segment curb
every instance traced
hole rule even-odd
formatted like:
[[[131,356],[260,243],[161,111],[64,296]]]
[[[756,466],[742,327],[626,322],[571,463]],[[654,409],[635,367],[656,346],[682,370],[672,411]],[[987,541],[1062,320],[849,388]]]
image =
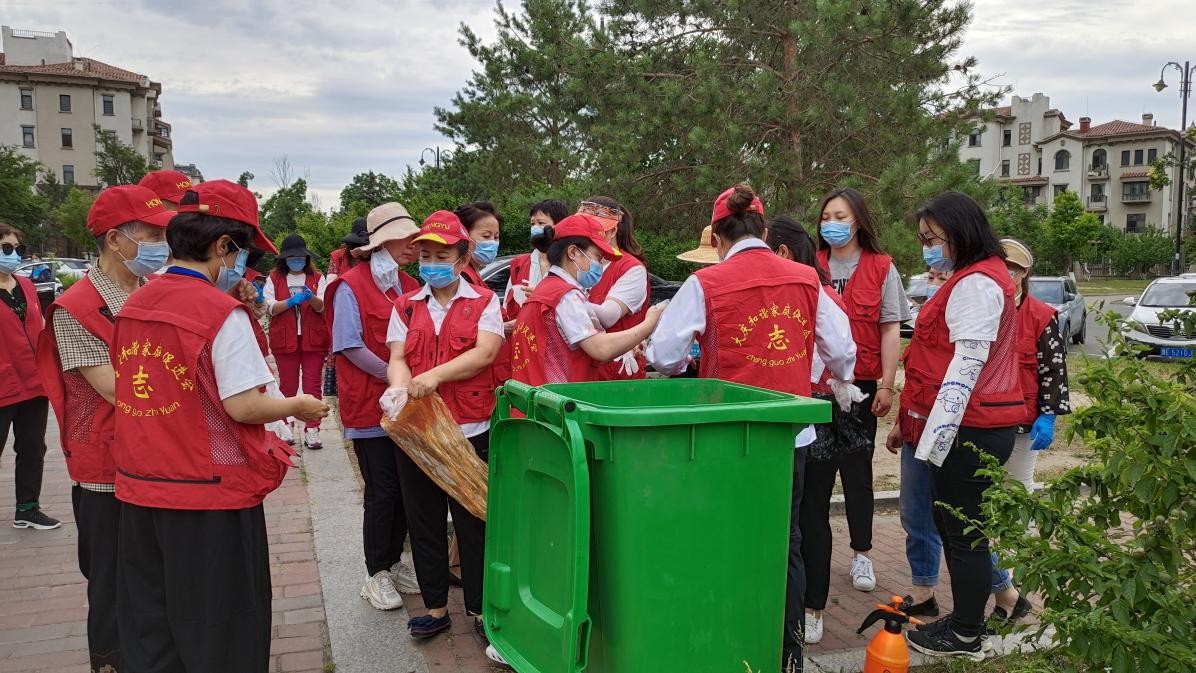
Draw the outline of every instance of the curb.
[[[874,493],[874,505],[875,509],[897,509],[899,502],[900,491],[880,491]],[[843,494],[835,494],[831,496],[830,507],[830,513],[833,515],[842,515],[845,511],[845,503]]]

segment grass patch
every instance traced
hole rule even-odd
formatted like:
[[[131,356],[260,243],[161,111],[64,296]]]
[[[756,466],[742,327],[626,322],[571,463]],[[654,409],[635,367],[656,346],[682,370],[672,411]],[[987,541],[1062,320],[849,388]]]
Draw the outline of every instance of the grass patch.
[[[1076,282],[1081,293],[1087,296],[1103,296],[1118,295],[1125,296],[1141,294],[1152,279],[1103,278],[1105,279],[1095,279],[1084,282]]]
[[[1064,662],[1061,658],[1043,653],[1019,654],[987,659],[981,662],[975,662],[956,659],[942,660],[923,666],[916,667],[912,669],[921,673],[1053,673],[1057,671],[1067,670]]]

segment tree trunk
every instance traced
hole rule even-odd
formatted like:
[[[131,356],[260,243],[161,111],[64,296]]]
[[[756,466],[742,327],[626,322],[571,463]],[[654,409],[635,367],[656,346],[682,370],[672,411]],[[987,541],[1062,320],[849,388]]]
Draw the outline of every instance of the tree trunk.
[[[796,84],[798,76],[797,50],[796,37],[791,31],[786,31],[783,41],[783,70],[785,79],[784,94],[786,101],[786,124],[787,128],[786,141],[789,152],[792,156],[792,178],[800,178],[804,170],[802,158],[802,132],[796,120],[800,111],[796,93]]]

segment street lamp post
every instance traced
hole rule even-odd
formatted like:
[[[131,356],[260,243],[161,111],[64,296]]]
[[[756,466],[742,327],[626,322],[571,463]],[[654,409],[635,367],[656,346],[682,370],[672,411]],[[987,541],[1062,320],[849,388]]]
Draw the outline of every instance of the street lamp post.
[[[1182,110],[1181,114],[1180,137],[1176,181],[1178,198],[1176,218],[1175,247],[1175,254],[1173,262],[1173,274],[1178,275],[1184,271],[1182,241],[1182,232],[1187,208],[1184,201],[1186,141],[1187,113],[1188,100],[1191,92],[1194,69],[1188,60],[1182,66],[1176,62],[1169,62],[1161,69],[1159,81],[1153,85],[1157,92],[1162,92],[1167,86],[1164,80],[1163,75],[1170,66],[1181,72],[1180,94]]]
[[[425,148],[421,153],[420,161],[418,162],[421,167],[426,164],[424,157],[428,152],[432,152],[434,155],[434,165],[438,170],[441,166],[442,158],[446,163],[452,154],[447,150],[442,150],[438,145],[434,148]]]

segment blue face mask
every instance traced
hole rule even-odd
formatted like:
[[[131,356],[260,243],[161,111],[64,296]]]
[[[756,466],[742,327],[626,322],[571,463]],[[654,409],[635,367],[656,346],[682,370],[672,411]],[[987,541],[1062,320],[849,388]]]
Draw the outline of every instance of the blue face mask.
[[[134,274],[140,277],[149,276],[163,267],[166,263],[170,254],[169,244],[165,241],[157,242],[148,242],[136,241],[123,232],[119,232],[127,238],[137,243],[138,249],[135,259],[122,258],[127,268]]]
[[[944,256],[942,244],[930,247],[923,246],[923,256],[927,266],[939,273],[945,273],[953,270],[953,261]]]
[[[540,225],[532,225],[530,228],[529,239],[540,235],[544,233],[545,227]]]
[[[286,263],[289,270],[294,273],[300,273],[306,268],[307,262],[306,257],[299,257],[297,258],[287,258]]]
[[[448,262],[421,262],[419,264],[419,273],[422,279],[430,286],[437,289],[444,288],[457,281],[459,276],[454,269],[454,263]]]
[[[850,223],[839,221],[826,221],[821,223],[820,228],[820,232],[824,240],[833,247],[837,248],[842,247],[852,240],[853,233]]]
[[[577,278],[579,285],[583,288],[588,290],[596,285],[599,281],[603,273],[603,268],[601,263],[593,260],[583,253],[583,254],[590,263],[589,268],[584,271],[579,271]]]
[[[233,267],[230,268],[224,265],[223,258],[221,258],[221,268],[215,281],[214,286],[222,291],[227,292],[237,285],[243,278],[247,265],[249,253],[249,249],[238,249],[238,253],[235,260]]]
[[[926,291],[927,299],[928,301],[935,296],[941,286],[935,285],[928,285]]]
[[[0,272],[10,274],[14,272],[21,262],[21,255],[14,251],[13,253],[7,254],[0,253]]]
[[[485,241],[477,242],[473,256],[476,261],[483,265],[487,265],[494,261],[497,256],[500,241],[494,240]]]

